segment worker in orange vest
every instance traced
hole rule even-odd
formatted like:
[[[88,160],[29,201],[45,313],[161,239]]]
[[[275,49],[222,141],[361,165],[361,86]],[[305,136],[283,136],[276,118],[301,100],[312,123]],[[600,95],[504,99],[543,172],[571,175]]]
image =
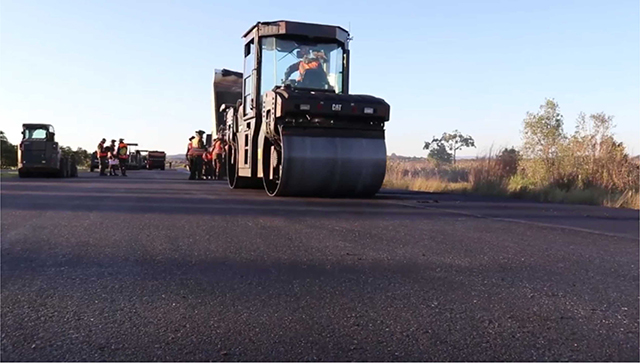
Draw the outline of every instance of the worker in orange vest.
[[[322,61],[326,61],[326,57],[323,51],[316,52],[318,51],[311,52],[311,48],[307,46],[302,46],[298,55],[301,60],[291,65],[286,69],[285,74],[284,81],[288,80],[293,73],[298,72],[297,82],[303,82],[306,71],[310,69],[316,69],[320,71],[323,76],[324,85],[316,84],[309,86],[320,88],[324,88],[324,86],[329,84],[326,74],[322,66]],[[311,56],[308,54],[311,53]]]
[[[98,145],[97,148],[96,153],[97,151],[97,157],[99,158],[100,170],[100,176],[104,176],[108,175],[105,172],[108,167],[108,153],[105,147],[106,140],[107,139],[103,138]]]
[[[213,163],[212,154],[211,150],[206,149],[203,155],[204,171],[204,178],[207,179],[213,179]]]
[[[127,176],[126,173],[126,164],[128,160],[128,147],[123,138],[120,138],[118,147],[117,151],[117,155],[119,160],[119,164],[122,175],[123,176]]]
[[[219,180],[221,177],[220,171],[221,171],[224,153],[226,144],[223,138],[216,138],[213,145],[212,150],[212,159],[214,164],[215,174],[215,179]]]

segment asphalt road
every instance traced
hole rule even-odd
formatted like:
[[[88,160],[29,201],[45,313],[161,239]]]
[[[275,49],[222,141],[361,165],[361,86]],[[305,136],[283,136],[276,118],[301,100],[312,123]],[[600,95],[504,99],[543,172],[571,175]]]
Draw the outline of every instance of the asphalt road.
[[[6,361],[600,361],[639,361],[639,212],[582,206],[567,206],[385,191],[373,200],[269,198],[260,190],[231,191],[223,181],[188,181],[184,172],[168,171],[131,171],[129,177],[98,177],[96,173],[84,173],[75,179],[3,179],[1,207],[1,360]]]

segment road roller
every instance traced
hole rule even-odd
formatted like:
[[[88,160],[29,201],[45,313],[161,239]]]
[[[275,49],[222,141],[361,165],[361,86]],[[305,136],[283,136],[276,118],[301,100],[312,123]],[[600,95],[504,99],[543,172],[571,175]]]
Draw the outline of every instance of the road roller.
[[[379,97],[349,93],[350,33],[338,26],[281,20],[255,23],[242,37],[244,45],[244,68],[242,72],[225,69],[215,69],[213,78],[212,99],[213,131],[227,140],[226,163],[228,185],[233,189],[252,188],[265,189],[268,196],[362,197],[373,197],[382,186],[386,171],[385,124],[390,118],[390,105]]]

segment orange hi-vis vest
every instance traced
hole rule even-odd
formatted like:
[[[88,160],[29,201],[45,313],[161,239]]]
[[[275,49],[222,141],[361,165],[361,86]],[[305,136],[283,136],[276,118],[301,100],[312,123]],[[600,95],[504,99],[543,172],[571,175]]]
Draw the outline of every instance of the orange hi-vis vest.
[[[198,138],[194,138],[191,143],[191,147],[188,152],[188,155],[196,156],[200,156],[204,154],[205,150],[201,144],[202,144],[202,140]]]
[[[213,152],[213,154],[221,154],[225,151],[224,150],[222,141],[218,140],[214,143]]]
[[[305,64],[304,60],[299,62],[299,67],[298,72],[299,70],[299,75],[297,79],[299,81],[301,81],[304,74],[307,69],[315,69],[319,68],[321,64],[318,60],[313,60]]]
[[[118,145],[118,152],[117,150],[118,158],[121,159],[128,159],[127,150],[127,145],[123,142]]]
[[[104,144],[103,143],[99,143],[98,148],[98,153],[97,153],[99,158],[104,158],[108,157],[108,153],[105,150]]]

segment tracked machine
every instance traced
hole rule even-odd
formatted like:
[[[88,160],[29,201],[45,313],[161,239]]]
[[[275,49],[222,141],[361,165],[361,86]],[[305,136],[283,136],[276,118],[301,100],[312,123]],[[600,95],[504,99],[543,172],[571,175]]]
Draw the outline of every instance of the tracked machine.
[[[349,33],[341,27],[288,21],[257,22],[244,35],[244,71],[240,72],[223,69],[215,69],[212,92],[214,132],[224,134],[228,143],[226,161],[228,183],[231,188],[264,188],[269,196],[371,197],[379,191],[386,173],[385,122],[389,121],[390,107],[383,99],[368,95],[349,94]]]

